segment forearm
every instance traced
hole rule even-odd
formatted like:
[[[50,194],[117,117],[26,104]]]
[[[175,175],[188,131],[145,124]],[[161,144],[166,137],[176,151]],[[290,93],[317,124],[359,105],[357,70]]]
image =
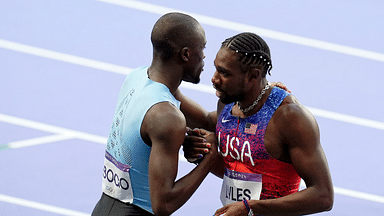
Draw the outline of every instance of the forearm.
[[[197,106],[187,109],[181,109],[181,110],[185,116],[187,121],[187,126],[193,129],[194,128],[201,128],[205,129],[209,131],[215,131],[216,127],[216,111],[210,112],[206,111],[206,110],[199,106]]]
[[[211,173],[220,178],[223,178],[224,174],[224,170],[225,168],[223,158],[220,152],[219,154],[218,152],[217,159],[214,166],[212,167],[211,172]]]
[[[175,94],[176,99],[180,101],[181,103],[180,109],[184,115],[187,121],[187,126],[191,128],[203,128],[210,131],[215,131],[216,122],[217,118],[216,115],[216,111],[210,112],[209,112],[200,105],[191,99],[182,94],[179,89],[178,89]]]
[[[152,202],[153,207],[152,207],[156,215],[170,215],[182,206],[193,194],[197,189],[204,179],[208,174],[212,168],[215,161],[215,157],[211,154],[204,156],[204,160],[190,172],[175,182],[167,189],[163,189],[163,194],[157,200]]]
[[[318,189],[314,187],[310,187],[303,190],[293,194],[283,197],[274,199],[264,200],[249,200],[248,202],[253,211],[255,215],[282,215],[286,216],[293,215],[304,215],[316,213],[325,211],[329,211],[332,207],[333,203],[333,188],[325,189],[327,188]]]

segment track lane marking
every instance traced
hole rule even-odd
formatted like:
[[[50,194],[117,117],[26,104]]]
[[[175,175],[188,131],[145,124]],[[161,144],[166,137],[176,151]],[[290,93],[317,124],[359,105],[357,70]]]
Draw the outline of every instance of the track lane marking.
[[[12,142],[5,144],[0,145],[0,151],[2,150],[13,149],[22,148],[26,147],[39,145],[44,144],[61,141],[71,139],[75,137],[71,136],[70,136],[62,134],[54,134],[56,135],[51,135],[47,136],[34,138],[30,139],[23,140]]]
[[[195,13],[188,12],[166,7],[143,2],[131,0],[94,0],[97,1],[107,3],[152,13],[162,15],[166,13],[178,11],[188,14],[197,19],[200,23],[224,29],[232,30],[238,32],[253,32],[263,37],[310,47],[344,54],[358,57],[372,60],[384,62],[384,54],[376,52],[365,50],[343,45],[323,41],[300,36],[285,33],[271,30],[254,26],[207,16]]]
[[[39,130],[50,132],[54,131],[60,134],[65,134],[65,136],[71,136],[75,138],[84,140],[103,144],[107,144],[107,138],[99,136],[68,129],[62,128],[55,126],[33,121],[23,119],[2,114],[0,114],[0,121],[7,123]],[[335,193],[343,195],[376,202],[384,203],[384,196],[376,195],[342,188],[338,187],[334,187]],[[187,162],[181,152],[179,156],[179,161]],[[49,129],[50,126],[53,129]]]
[[[129,74],[132,70],[132,68],[125,67],[111,64],[94,60],[57,52],[30,46],[13,42],[0,39],[0,48],[2,48],[20,52],[38,56],[83,66],[115,73],[125,75]],[[352,116],[320,109],[310,107],[306,107],[316,116],[358,125],[377,129],[384,130],[384,123],[382,122]],[[211,94],[215,94],[215,90],[212,86],[203,84],[193,84],[185,82],[182,82],[180,87],[184,88],[198,91]]]
[[[45,204],[27,200],[25,199],[18,198],[2,194],[0,194],[0,201],[9,203],[17,205],[36,209],[40,210],[54,213],[62,215],[75,216],[90,216],[90,214],[85,213],[77,211],[67,209],[55,206]]]

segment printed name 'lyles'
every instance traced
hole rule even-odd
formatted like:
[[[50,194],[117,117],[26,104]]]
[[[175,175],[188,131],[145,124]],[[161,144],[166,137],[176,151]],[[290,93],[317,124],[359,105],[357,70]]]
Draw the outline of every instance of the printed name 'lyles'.
[[[242,201],[244,197],[248,199],[249,201],[251,198],[251,191],[248,189],[239,188],[235,188],[231,186],[226,185],[226,198],[235,201]],[[236,195],[235,193],[236,191]]]

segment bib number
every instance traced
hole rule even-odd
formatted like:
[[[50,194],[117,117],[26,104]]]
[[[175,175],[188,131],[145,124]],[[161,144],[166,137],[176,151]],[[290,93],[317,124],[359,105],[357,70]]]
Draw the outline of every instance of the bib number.
[[[129,172],[130,167],[128,165],[120,163],[107,152],[106,153],[103,171],[102,190],[104,193],[123,202],[128,203],[126,202],[132,203],[133,199],[133,194],[132,190],[130,177]]]
[[[223,177],[223,181],[220,198],[223,205],[225,205],[239,201],[243,201],[244,198],[248,200],[252,199],[255,200],[259,200],[261,192],[262,186],[262,175],[253,173],[246,173],[238,172],[226,169]]]

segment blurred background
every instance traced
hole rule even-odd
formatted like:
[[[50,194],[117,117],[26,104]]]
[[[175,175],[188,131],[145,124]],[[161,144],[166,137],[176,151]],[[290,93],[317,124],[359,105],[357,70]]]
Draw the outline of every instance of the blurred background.
[[[0,0],[0,215],[89,215],[101,195],[101,181],[106,139],[111,125],[119,90],[127,74],[134,68],[151,64],[152,50],[150,40],[150,32],[157,19],[166,12],[177,11],[187,13],[195,17],[205,28],[207,40],[205,66],[200,85],[182,84],[181,91],[210,111],[215,110],[217,100],[210,81],[214,71],[213,60],[223,40],[240,32],[249,31],[257,33],[265,39],[270,46],[273,64],[272,76],[268,77],[269,81],[280,81],[287,85],[300,102],[309,108],[316,118],[320,127],[322,144],[328,160],[335,188],[335,201],[333,210],[319,215],[382,215],[384,211],[384,189],[381,179],[384,175],[383,142],[384,134],[383,93],[384,45],[382,41],[384,34],[384,2],[375,0],[363,1],[301,1],[295,0],[245,1],[184,1],[76,0]],[[222,206],[219,199],[221,180],[210,174],[189,201],[173,215],[211,215]],[[179,176],[186,174],[195,166],[180,159]]]

